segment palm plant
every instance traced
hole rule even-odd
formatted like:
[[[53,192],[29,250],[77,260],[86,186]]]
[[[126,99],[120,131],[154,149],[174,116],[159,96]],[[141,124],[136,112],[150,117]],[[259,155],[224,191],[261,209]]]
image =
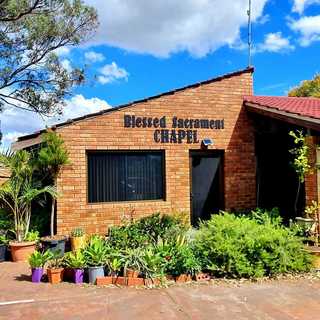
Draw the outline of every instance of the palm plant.
[[[0,163],[9,169],[11,173],[10,179],[0,186],[0,207],[4,208],[12,214],[14,219],[14,228],[16,239],[20,242],[24,240],[29,231],[31,215],[31,206],[32,202],[38,199],[40,195],[48,193],[55,198],[57,194],[55,188],[51,186],[41,187],[40,182],[35,180],[33,176],[34,168],[32,164],[30,153],[24,150],[20,150],[15,153],[7,152],[0,154]]]
[[[69,163],[69,158],[68,153],[64,145],[64,142],[62,138],[52,131],[49,131],[42,135],[43,146],[40,150],[38,154],[37,165],[43,170],[49,174],[53,182],[53,186],[56,190],[57,180],[58,176],[62,166]],[[54,236],[55,205],[56,201],[56,197],[52,197],[51,213],[50,226],[50,232],[51,236]]]

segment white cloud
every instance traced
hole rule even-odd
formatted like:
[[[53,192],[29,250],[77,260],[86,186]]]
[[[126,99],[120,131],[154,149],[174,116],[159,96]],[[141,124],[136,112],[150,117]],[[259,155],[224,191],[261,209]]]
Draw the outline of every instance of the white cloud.
[[[305,8],[313,4],[320,4],[320,0],[294,0],[294,3],[292,11],[301,14],[304,12]]]
[[[70,61],[67,59],[63,59],[61,62],[62,67],[68,71],[69,72],[71,72],[72,71],[72,67]]]
[[[117,80],[123,79],[127,81],[129,76],[129,73],[123,68],[118,67],[118,65],[114,62],[111,63],[104,66],[100,69],[101,75],[98,76],[98,81],[102,84],[112,83],[113,82]]]
[[[99,29],[93,41],[94,44],[105,44],[138,53],[146,53],[161,57],[167,57],[174,52],[186,51],[194,56],[201,57],[225,45],[230,45],[239,39],[240,28],[247,25],[247,16],[248,0],[173,0],[169,1],[131,0],[109,0],[106,5],[105,0],[86,0],[87,3],[96,7],[98,11],[100,24]],[[263,15],[263,9],[268,0],[254,0],[253,5],[253,20],[255,21]]]
[[[26,134],[31,133],[60,122],[87,114],[97,112],[101,110],[110,108],[111,106],[104,100],[95,97],[86,99],[83,95],[79,94],[66,101],[66,107],[63,108],[63,115],[49,118],[44,120],[38,115],[34,113],[22,110],[16,108],[6,107],[2,113],[0,113],[1,125],[1,130],[4,136],[2,141],[5,148],[18,137]]]
[[[277,52],[286,52],[294,49],[294,46],[290,44],[290,42],[288,38],[283,37],[281,32],[277,32],[275,33],[270,33],[265,35],[264,42],[260,44],[258,44],[257,49],[258,52],[263,52],[263,51],[279,53]]]
[[[54,51],[57,55],[61,57],[61,56],[65,56],[69,55],[69,54],[71,50],[69,47],[60,47],[58,48]]]
[[[290,28],[300,34],[300,37],[299,42],[301,46],[307,46],[316,41],[320,41],[320,15],[316,16],[309,16],[301,17],[300,19],[291,21],[289,24]]]
[[[97,62],[101,62],[106,59],[105,58],[103,54],[95,52],[96,51],[87,51],[89,52],[85,52],[85,59],[88,60],[88,61],[93,63]]]

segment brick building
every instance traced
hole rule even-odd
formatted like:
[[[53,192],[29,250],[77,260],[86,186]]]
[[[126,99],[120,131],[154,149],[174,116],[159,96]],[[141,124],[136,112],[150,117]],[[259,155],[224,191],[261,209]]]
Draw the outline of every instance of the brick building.
[[[289,211],[285,203],[273,203],[273,196],[266,196],[265,189],[270,194],[274,188],[271,183],[260,183],[268,180],[273,165],[264,164],[263,159],[268,159],[260,149],[271,135],[274,144],[282,143],[277,147],[288,150],[285,130],[302,127],[312,134],[310,140],[314,149],[314,162],[316,141],[320,126],[320,122],[314,122],[312,116],[302,119],[296,116],[290,119],[290,109],[279,115],[277,102],[273,105],[253,96],[252,68],[246,69],[138,101],[78,118],[56,125],[53,129],[62,136],[69,152],[71,164],[64,167],[58,180],[58,190],[61,195],[57,203],[57,231],[61,234],[68,234],[74,227],[82,227],[89,233],[106,233],[109,226],[120,223],[122,215],[132,213],[136,218],[157,212],[166,213],[181,211],[189,213],[192,223],[196,224],[199,218],[206,219],[209,215],[222,209],[229,210],[248,210],[261,204],[267,207],[277,205]],[[22,137],[13,145],[15,149],[29,147],[41,143],[41,132]],[[306,200],[317,200],[318,194],[316,173],[306,180]],[[287,186],[292,189],[290,178]],[[266,149],[273,147],[267,143]],[[283,172],[281,165],[277,171]],[[320,118],[320,103],[318,109]]]

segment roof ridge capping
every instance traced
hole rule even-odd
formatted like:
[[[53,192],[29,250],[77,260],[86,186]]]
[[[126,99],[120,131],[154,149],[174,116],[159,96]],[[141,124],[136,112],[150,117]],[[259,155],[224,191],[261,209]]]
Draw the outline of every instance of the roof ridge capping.
[[[170,95],[188,89],[199,87],[199,86],[219,81],[233,77],[238,76],[245,73],[254,73],[254,68],[253,66],[242,69],[211,78],[203,81],[198,82],[178,88],[174,89],[155,95],[133,101],[120,105],[106,109],[100,110],[102,111],[86,114],[86,115],[70,119],[60,123],[51,126],[52,129],[54,129],[68,125],[73,123],[79,121],[94,117],[119,110],[124,108],[129,107],[135,104],[146,102],[163,96]],[[42,129],[42,130],[26,135],[18,137],[17,142],[33,138],[39,135],[48,129]]]

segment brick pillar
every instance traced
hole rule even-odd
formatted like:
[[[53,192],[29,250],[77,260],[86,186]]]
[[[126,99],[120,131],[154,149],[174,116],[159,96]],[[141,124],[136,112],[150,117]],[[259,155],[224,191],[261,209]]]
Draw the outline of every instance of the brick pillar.
[[[312,170],[310,174],[306,175],[305,180],[306,205],[307,206],[311,205],[312,201],[320,201],[319,196],[319,191],[318,184],[320,181],[320,179],[318,179],[319,175],[319,169],[318,171],[315,164],[320,163],[320,152],[317,148],[317,144],[319,144],[319,137],[312,136],[308,136],[306,139],[307,143],[309,147],[309,159]]]

